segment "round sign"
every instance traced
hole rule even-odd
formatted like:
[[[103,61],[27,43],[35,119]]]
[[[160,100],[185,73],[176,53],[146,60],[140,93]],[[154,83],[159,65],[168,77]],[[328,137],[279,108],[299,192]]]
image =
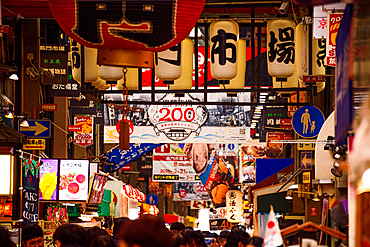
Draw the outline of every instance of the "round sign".
[[[186,192],[185,190],[180,190],[179,193],[180,198],[185,198],[187,193]]]
[[[149,194],[146,198],[145,203],[149,204],[150,205],[156,205],[158,204],[158,200],[159,200],[157,196],[153,194]]]
[[[295,113],[292,120],[292,122],[293,128],[298,135],[305,138],[311,138],[317,136],[319,133],[321,128],[325,121],[324,116],[320,109],[316,107],[312,106],[306,106],[299,108]]]
[[[119,134],[120,132],[120,125],[121,121],[124,121],[129,123],[129,126],[130,130],[129,135],[131,135],[134,131],[134,126],[132,122],[130,120],[126,119],[123,119],[119,121],[118,122],[116,125],[116,129]]]

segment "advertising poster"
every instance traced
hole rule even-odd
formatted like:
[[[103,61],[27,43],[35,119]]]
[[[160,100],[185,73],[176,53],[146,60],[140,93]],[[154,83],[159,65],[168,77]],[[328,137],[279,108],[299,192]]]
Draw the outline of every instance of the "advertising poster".
[[[173,200],[176,201],[211,201],[211,198],[204,185],[200,182],[175,182],[173,188]]]
[[[211,208],[209,212],[209,218],[210,226],[210,230],[220,230],[231,229],[234,224],[235,226],[235,223],[232,223],[227,221],[226,212],[226,207],[220,207],[218,208]]]
[[[270,141],[275,140],[293,140],[294,138],[291,133],[272,132],[268,132],[267,135],[266,151],[266,155],[271,158],[275,158],[281,155],[283,151],[284,147],[283,143],[274,143]]]
[[[89,168],[89,160],[60,160],[60,168],[59,173],[60,171],[59,184],[59,200],[76,201],[86,201],[88,196],[88,192],[89,186],[88,188]]]
[[[0,173],[0,195],[7,195],[11,194],[11,188],[12,168],[12,163],[11,156],[9,155],[0,155],[0,162],[1,166]]]
[[[234,105],[230,106],[223,105],[215,106],[207,106],[199,104],[179,105],[174,105],[173,102],[195,102],[203,100],[204,94],[187,94],[183,97],[177,97],[173,94],[157,95],[155,100],[159,102],[163,102],[163,105],[145,105],[139,104],[130,106],[143,108],[143,112],[128,112],[128,118],[133,124],[133,132],[130,136],[131,143],[180,143],[184,142],[193,143],[244,143],[249,139],[250,107]],[[122,111],[111,109],[107,107],[106,110],[104,132],[104,143],[119,143],[118,134],[115,128],[118,120],[122,119]],[[208,96],[208,101],[229,101],[225,93],[215,93]],[[150,95],[143,94],[141,95],[130,96],[132,101],[150,101]],[[250,93],[239,93],[234,102],[250,100]],[[122,101],[122,95],[107,95],[104,99],[114,101]],[[168,105],[166,102],[172,102]]]
[[[336,65],[336,40],[339,28],[343,15],[343,13],[339,13],[331,14],[333,13],[328,13],[328,27],[327,31],[328,31],[326,42],[326,65],[335,67]]]
[[[57,200],[58,177],[58,160],[56,159],[42,159],[40,160],[44,163],[40,166],[40,172],[39,193],[39,200]]]
[[[74,119],[74,123],[76,126],[80,126],[82,127],[81,131],[78,131],[74,132],[74,144],[81,146],[88,146],[93,144],[93,138],[94,140],[93,133],[93,118],[91,117],[75,117]]]
[[[152,177],[153,181],[164,182],[175,182],[186,181],[191,182],[200,181],[196,173],[193,168],[191,163],[183,150],[179,144],[166,144],[161,146],[154,149],[153,154],[153,175]]]
[[[104,192],[108,178],[107,176],[96,173],[95,172],[94,177],[89,194],[89,197],[87,201],[88,204],[95,204],[100,205],[102,201]]]
[[[256,172],[255,163],[256,159],[264,158],[268,157],[266,155],[266,147],[261,145],[242,145],[241,147],[240,162],[240,176],[240,181],[245,185],[249,187],[254,186],[256,183]]]

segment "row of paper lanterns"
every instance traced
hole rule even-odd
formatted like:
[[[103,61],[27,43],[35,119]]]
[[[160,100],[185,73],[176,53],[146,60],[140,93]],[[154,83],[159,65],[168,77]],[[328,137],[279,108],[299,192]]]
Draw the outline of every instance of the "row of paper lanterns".
[[[294,21],[287,19],[278,19],[267,22],[267,40],[268,72],[273,78],[274,87],[282,87],[287,88],[301,86],[305,86],[302,80],[304,75],[308,75],[308,26],[301,24],[295,25]],[[211,75],[220,82],[221,87],[227,89],[243,89],[245,82],[246,60],[246,44],[244,40],[238,39],[239,33],[239,27],[237,23],[231,20],[220,20],[212,23],[210,27],[210,45]],[[180,44],[161,52],[155,54],[155,66],[156,76],[168,84],[169,89],[178,90],[192,89],[193,63],[193,42],[187,37]],[[89,82],[98,89],[105,90],[115,83],[118,90],[123,90],[123,67],[100,66],[96,63],[97,59],[97,49],[85,47],[85,82]],[[80,63],[81,45],[72,41],[72,75],[76,81],[81,82],[81,68]],[[313,75],[325,75],[325,65],[316,63],[318,53],[323,51],[324,47],[319,47],[320,40],[312,40],[312,54],[313,58],[312,71]],[[138,90],[138,68],[127,68],[126,85],[129,90]],[[317,84],[319,93],[325,88],[325,82]],[[287,82],[277,82],[275,78],[287,78]],[[276,58],[271,61],[273,54]]]

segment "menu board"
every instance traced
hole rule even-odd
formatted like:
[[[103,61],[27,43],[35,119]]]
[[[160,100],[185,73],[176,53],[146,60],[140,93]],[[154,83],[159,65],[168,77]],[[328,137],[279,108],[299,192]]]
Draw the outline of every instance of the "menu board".
[[[87,201],[88,204],[93,204],[100,205],[102,201],[104,192],[108,178],[106,175],[95,173],[94,176],[89,195],[89,199]]]
[[[89,160],[60,160],[60,167],[59,171],[60,175],[59,178],[59,200],[74,201],[86,201],[88,196],[88,191],[89,169]]]
[[[9,155],[0,155],[0,195],[7,195],[12,194],[11,191],[11,187],[12,167],[12,163],[11,156]]]
[[[58,160],[56,159],[42,159],[40,160],[44,163],[40,166],[40,171],[39,169],[40,174],[39,191],[39,200],[57,200],[58,178]]]

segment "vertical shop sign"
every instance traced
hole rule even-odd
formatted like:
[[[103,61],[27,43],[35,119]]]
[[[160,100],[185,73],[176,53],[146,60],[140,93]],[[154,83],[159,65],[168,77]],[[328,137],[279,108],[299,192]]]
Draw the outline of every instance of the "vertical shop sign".
[[[332,66],[335,67],[336,63],[336,40],[339,28],[343,15],[342,13],[337,13],[335,14],[328,14],[328,32],[327,36],[326,63],[328,66]]]
[[[226,212],[227,220],[232,223],[241,222],[241,221],[243,214],[243,194],[241,191],[237,190],[231,190],[227,192],[226,197]]]
[[[40,75],[43,76],[43,84],[67,84],[68,80],[67,72],[68,64],[68,49],[66,46],[48,45],[41,45],[40,48],[40,60],[41,62]]]
[[[36,161],[31,158],[30,159],[22,158],[22,168],[23,166],[22,179],[23,188],[22,195],[22,211],[23,227],[38,222],[38,212],[39,190],[39,170],[40,162]]]
[[[83,126],[81,127],[81,131],[78,131],[74,132],[74,144],[81,146],[85,146],[92,145],[93,143],[93,118],[91,117],[74,117],[75,121],[74,122],[76,126]]]

